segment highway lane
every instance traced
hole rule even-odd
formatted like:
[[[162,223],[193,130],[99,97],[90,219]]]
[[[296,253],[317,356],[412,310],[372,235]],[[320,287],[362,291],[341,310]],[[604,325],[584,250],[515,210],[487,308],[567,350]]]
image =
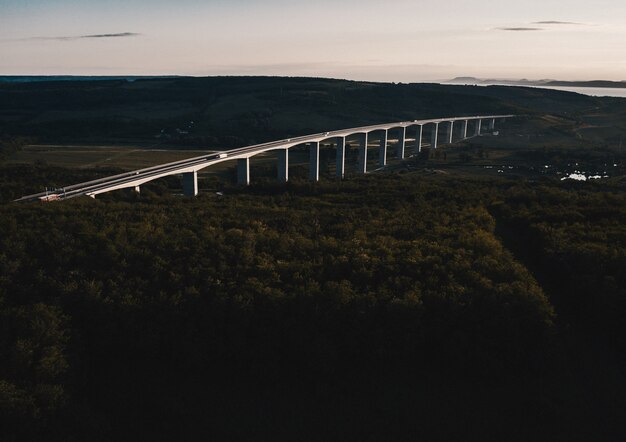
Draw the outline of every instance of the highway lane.
[[[492,115],[488,116],[474,116],[406,121],[366,126],[319,133],[274,141],[186,159],[129,172],[68,186],[49,192],[43,192],[23,197],[15,201],[28,201],[40,199],[47,196],[51,199],[67,199],[83,195],[95,196],[96,194],[128,187],[133,187],[161,177],[188,172],[193,172],[221,162],[236,159],[247,158],[276,149],[288,149],[300,144],[323,141],[334,138],[350,136],[378,131],[407,127],[412,127],[460,121],[486,120],[510,118],[514,115]]]

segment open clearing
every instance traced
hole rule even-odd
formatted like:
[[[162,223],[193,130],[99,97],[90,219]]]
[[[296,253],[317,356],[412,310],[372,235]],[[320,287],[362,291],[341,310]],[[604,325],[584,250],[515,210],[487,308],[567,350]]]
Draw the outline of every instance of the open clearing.
[[[139,148],[132,146],[79,146],[57,145],[29,145],[12,155],[8,162],[13,163],[26,163],[30,164],[42,162],[49,165],[74,168],[88,168],[107,167],[132,170],[185,159],[213,152],[209,150],[172,150]]]

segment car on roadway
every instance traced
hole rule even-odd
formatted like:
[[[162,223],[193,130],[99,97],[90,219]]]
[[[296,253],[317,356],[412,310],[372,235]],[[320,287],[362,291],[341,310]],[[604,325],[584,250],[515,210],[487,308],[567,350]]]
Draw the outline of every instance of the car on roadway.
[[[60,199],[60,195],[56,194],[50,194],[48,195],[47,195],[39,197],[39,201],[44,202],[48,202]]]

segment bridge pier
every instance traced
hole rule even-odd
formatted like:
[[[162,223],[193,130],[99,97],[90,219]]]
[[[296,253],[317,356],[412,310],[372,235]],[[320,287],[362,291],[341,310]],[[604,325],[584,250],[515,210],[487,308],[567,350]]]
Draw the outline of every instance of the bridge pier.
[[[480,136],[481,132],[482,121],[481,119],[477,119],[476,121],[475,130],[475,136]]]
[[[454,125],[454,121],[449,121],[448,124],[446,135],[446,142],[447,144],[451,144],[453,141],[453,135]]]
[[[185,196],[196,196],[198,193],[197,175],[197,171],[192,171],[194,172],[189,172],[183,173],[183,192]]]
[[[438,132],[439,128],[439,123],[433,123],[434,125],[434,127],[431,134],[431,149],[436,149],[437,147]]]
[[[289,149],[278,150],[278,163],[277,168],[278,180],[283,183],[286,183],[288,180],[288,173],[289,161],[288,163]]]
[[[399,131],[399,135],[397,147],[397,157],[401,160],[403,160],[405,156],[406,134],[406,127],[402,127]]]
[[[463,140],[467,138],[468,120],[463,120],[462,125],[462,138]]]
[[[423,125],[418,125],[416,129],[415,148],[415,155],[417,155],[421,152],[422,142]]]
[[[319,169],[320,147],[320,142],[314,142],[310,144],[310,155],[309,174],[309,178],[314,181],[319,181]]]
[[[489,122],[489,130],[493,131],[495,128],[495,119],[490,119]]]
[[[364,133],[360,138],[359,166],[359,171],[362,175],[367,173],[367,157],[368,137],[368,133]]]
[[[384,130],[382,135],[381,136],[379,150],[379,166],[382,167],[386,166],[387,162],[386,155],[387,157],[387,148],[388,134],[388,130]]]
[[[138,193],[139,195],[140,191],[140,186],[138,185],[134,187],[134,192]]]
[[[246,185],[246,186],[250,184],[250,159],[248,158],[237,159],[237,183],[240,185]]]
[[[336,157],[336,176],[340,178],[344,178],[345,174],[345,137],[338,137],[336,143],[336,150],[337,148]]]

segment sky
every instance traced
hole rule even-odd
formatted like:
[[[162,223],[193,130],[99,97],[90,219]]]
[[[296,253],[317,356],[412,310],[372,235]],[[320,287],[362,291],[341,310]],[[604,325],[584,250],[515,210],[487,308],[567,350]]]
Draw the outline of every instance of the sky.
[[[461,0],[306,0],[0,0],[0,75],[270,75],[330,77],[358,80],[400,82],[438,81],[460,76],[503,79],[626,80],[626,0]]]

